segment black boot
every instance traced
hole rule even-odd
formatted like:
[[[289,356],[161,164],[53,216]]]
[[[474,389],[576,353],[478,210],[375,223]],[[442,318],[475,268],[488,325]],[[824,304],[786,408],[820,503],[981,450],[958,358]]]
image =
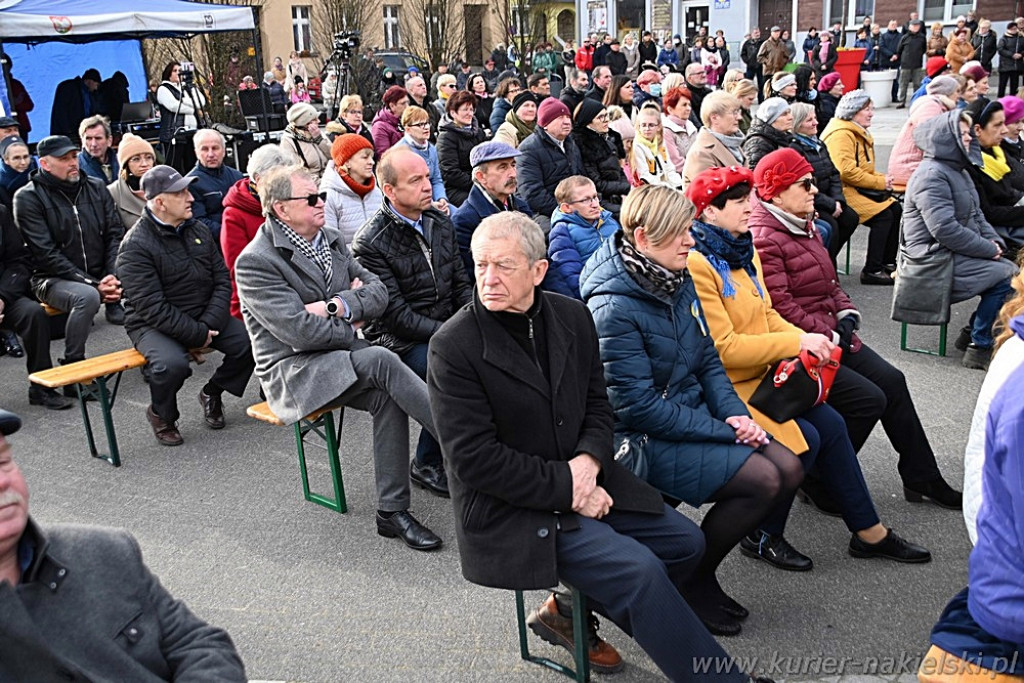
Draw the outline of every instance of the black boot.
[[[907,501],[917,503],[929,501],[940,507],[953,510],[962,510],[962,493],[952,488],[940,477],[936,479],[922,483],[904,484],[904,496]]]
[[[2,348],[2,352],[16,358],[22,358],[25,354],[24,350],[17,336],[13,331],[7,330],[2,330]]]

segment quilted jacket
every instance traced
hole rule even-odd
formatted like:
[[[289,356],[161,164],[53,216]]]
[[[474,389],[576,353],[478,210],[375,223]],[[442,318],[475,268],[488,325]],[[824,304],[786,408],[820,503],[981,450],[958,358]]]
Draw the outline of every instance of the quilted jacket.
[[[742,147],[747,167],[753,169],[762,158],[772,152],[792,145],[793,137],[790,133],[776,129],[759,118],[755,118],[752,122],[748,133]]]
[[[812,166],[814,179],[819,193],[815,197],[815,210],[822,214],[832,215],[835,209],[835,203],[839,202],[845,205],[846,201],[844,195],[839,173],[832,161],[827,148],[819,139],[796,135],[792,139],[790,146],[802,154]]]
[[[833,117],[820,136],[828,148],[829,155],[839,171],[844,188],[844,194],[850,207],[857,212],[861,222],[866,222],[885,209],[896,200],[891,198],[881,202],[877,202],[858,192],[857,187],[873,190],[884,190],[886,185],[886,176],[875,169],[875,150],[871,133],[854,122]]]
[[[550,216],[558,206],[554,196],[554,190],[560,181],[572,175],[584,175],[584,170],[580,152],[571,135],[563,141],[564,152],[546,131],[538,126],[536,130],[522,142],[519,148],[521,155],[518,159],[518,179],[519,195],[523,197],[535,214],[546,216]]]
[[[383,314],[368,325],[365,331],[366,338],[399,353],[421,343],[426,343],[442,324],[471,299],[472,287],[460,256],[454,228],[447,216],[431,207],[420,216],[426,239],[414,229],[411,224],[395,213],[390,203],[385,201],[380,210],[356,234],[351,244],[353,256],[363,267],[377,275],[387,288],[388,302]]]
[[[619,231],[621,227],[608,210],[603,210],[596,226],[590,224],[576,213],[565,214],[559,209],[552,214],[549,237],[548,258],[550,262],[549,276],[546,280],[550,290],[580,300],[579,281],[580,273],[585,263],[604,241]]]

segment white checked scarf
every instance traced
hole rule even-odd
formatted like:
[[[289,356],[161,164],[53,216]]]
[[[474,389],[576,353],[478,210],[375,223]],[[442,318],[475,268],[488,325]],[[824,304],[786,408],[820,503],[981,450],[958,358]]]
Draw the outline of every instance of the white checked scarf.
[[[282,230],[289,240],[298,250],[302,254],[319,267],[323,274],[327,285],[331,283],[333,274],[331,249],[322,231],[317,236],[312,243],[301,236],[288,226],[275,217],[271,217]]]

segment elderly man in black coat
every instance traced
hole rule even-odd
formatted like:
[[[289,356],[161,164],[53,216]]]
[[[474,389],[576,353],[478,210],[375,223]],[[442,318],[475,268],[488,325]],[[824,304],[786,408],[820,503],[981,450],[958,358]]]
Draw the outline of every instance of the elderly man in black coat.
[[[207,227],[192,217],[190,185],[197,180],[194,176],[183,177],[172,167],[160,165],[148,170],[140,182],[147,201],[146,211],[122,242],[115,264],[126,296],[126,329],[136,349],[147,358],[152,403],[145,412],[159,443],[166,446],[179,446],[183,441],[175,423],[179,416],[176,394],[191,373],[189,350],[211,346],[224,354],[224,360],[198,395],[207,427],[218,430],[225,426],[222,397],[224,390],[240,398],[255,368],[249,337],[243,323],[229,314],[231,283],[224,260]]]
[[[613,415],[607,397],[595,328],[586,307],[570,299],[542,292],[539,286],[547,270],[544,235],[534,221],[517,212],[500,212],[484,219],[472,236],[478,294],[437,332],[430,343],[428,382],[431,408],[449,475],[463,575],[472,583],[504,589],[543,589],[564,581],[584,592],[595,610],[608,616],[634,638],[673,681],[693,680],[695,657],[720,657],[725,669],[701,680],[745,680],[682,598],[678,588],[703,554],[703,536],[693,523],[664,504],[656,491],[614,460]],[[572,649],[572,622],[551,597],[527,621],[544,640]],[[614,671],[621,667],[621,657],[596,635],[596,620],[590,620],[590,660],[596,670]]]

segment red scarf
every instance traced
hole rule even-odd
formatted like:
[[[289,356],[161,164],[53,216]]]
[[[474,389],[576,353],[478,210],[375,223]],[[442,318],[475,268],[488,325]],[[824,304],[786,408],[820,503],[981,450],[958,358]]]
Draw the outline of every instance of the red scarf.
[[[348,187],[360,198],[364,197],[375,189],[375,179],[372,174],[367,185],[361,184],[357,182],[346,172],[342,169],[338,169],[338,174]]]

